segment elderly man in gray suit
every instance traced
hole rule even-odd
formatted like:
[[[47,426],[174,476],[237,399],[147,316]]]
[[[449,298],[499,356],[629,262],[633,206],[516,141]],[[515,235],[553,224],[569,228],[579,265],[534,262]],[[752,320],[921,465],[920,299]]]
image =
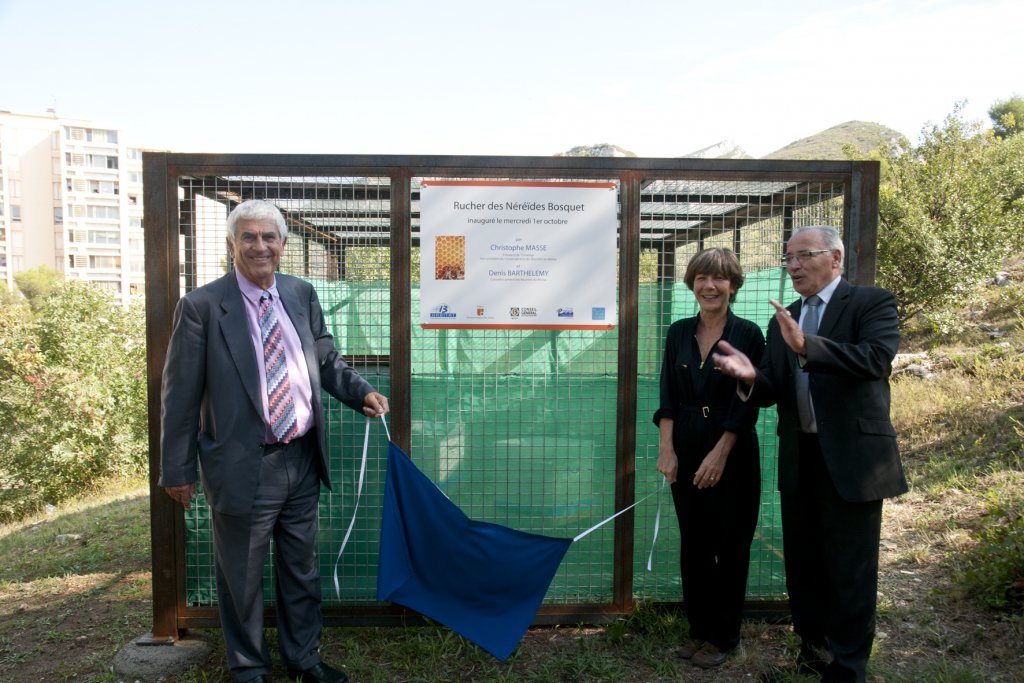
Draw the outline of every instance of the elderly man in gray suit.
[[[800,673],[819,675],[827,683],[863,682],[874,638],[882,500],[908,491],[891,419],[889,378],[899,339],[897,308],[892,294],[882,288],[853,285],[841,277],[845,249],[836,229],[828,226],[809,226],[793,231],[783,260],[800,299],[785,307],[772,300],[776,312],[769,324],[766,349],[758,368],[743,354],[721,341],[715,363],[722,372],[738,379],[741,398],[759,406],[777,404],[779,445],[778,473],[788,591],[794,627],[802,642],[797,662]]]
[[[263,629],[263,569],[271,537],[276,544],[276,599],[279,646],[290,678],[308,683],[344,683],[347,675],[321,661],[319,653],[322,625],[319,571],[315,552],[320,481],[330,488],[321,388],[351,408],[372,417],[388,413],[388,401],[347,364],[332,343],[314,287],[300,279],[276,273],[287,238],[287,226],[279,209],[266,201],[251,200],[238,205],[228,216],[227,247],[234,261],[235,271],[191,292],[178,302],[163,375],[161,426],[161,487],[187,510],[195,496],[197,461],[212,514],[219,613],[232,677],[237,683],[270,681],[271,662]]]

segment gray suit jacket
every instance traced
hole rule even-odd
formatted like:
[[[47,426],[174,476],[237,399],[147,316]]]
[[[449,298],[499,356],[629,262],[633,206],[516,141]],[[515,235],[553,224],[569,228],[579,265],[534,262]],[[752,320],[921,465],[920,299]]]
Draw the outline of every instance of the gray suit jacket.
[[[806,363],[821,447],[829,474],[840,495],[849,502],[875,501],[903,493],[908,489],[897,447],[896,434],[890,418],[889,375],[900,337],[895,299],[886,289],[852,285],[844,279],[840,282],[826,308],[816,336],[808,336]],[[749,400],[763,407],[777,402],[779,446],[778,488],[785,493],[797,491],[799,421],[796,403],[794,374],[799,366],[795,353],[786,344],[774,316],[768,326],[767,344]],[[787,308],[798,321],[801,304],[799,299]]]
[[[201,470],[204,493],[212,509],[225,514],[248,515],[257,487],[265,433],[257,362],[244,309],[243,299],[233,271],[225,276],[187,294],[177,304],[163,375],[161,419],[161,474],[159,484],[164,487],[188,484],[196,480],[197,460]],[[316,292],[308,282],[278,273],[275,278],[281,301],[300,338],[312,389],[312,407],[317,433],[321,480],[330,488],[321,388],[354,410],[361,410],[365,396],[374,389],[344,361],[327,329]]]

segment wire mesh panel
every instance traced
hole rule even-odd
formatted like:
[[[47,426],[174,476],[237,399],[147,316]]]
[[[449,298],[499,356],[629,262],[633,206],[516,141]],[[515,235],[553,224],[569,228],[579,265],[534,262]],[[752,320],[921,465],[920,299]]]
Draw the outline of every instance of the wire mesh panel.
[[[226,247],[227,215],[240,201],[254,198],[268,200],[281,209],[289,229],[279,271],[306,279],[315,286],[327,325],[339,349],[362,376],[383,393],[389,393],[390,314],[389,179],[339,177],[187,177],[180,182],[181,289],[184,293],[226,274],[232,266]],[[365,418],[324,394],[323,398],[332,490],[321,495],[318,552],[325,605],[375,603],[380,501],[383,493],[387,440],[380,422],[374,423],[362,501],[349,544],[341,557],[338,552],[355,510]],[[208,509],[200,492],[198,503],[186,515],[186,600],[190,606],[208,606],[216,603],[211,529]],[[273,546],[265,570],[264,597],[267,605],[274,605]],[[336,590],[333,577],[337,576],[341,590]]]
[[[714,247],[729,248],[738,254],[746,280],[731,308],[737,316],[756,322],[764,332],[774,311],[768,299],[789,303],[796,296],[780,260],[788,234],[798,226],[826,224],[842,230],[844,186],[838,183],[812,183],[784,180],[767,182],[655,180],[642,191],[640,213],[642,247],[640,287],[636,477],[638,498],[657,489],[663,479],[656,469],[658,454],[658,430],[651,420],[659,405],[659,378],[668,327],[676,320],[696,315],[700,308],[683,280],[688,261],[701,250]],[[749,600],[776,598],[785,593],[780,513],[776,483],[777,440],[775,408],[761,410],[756,428],[761,452],[761,490],[759,522],[753,539],[747,594]],[[679,533],[670,495],[666,492],[662,500],[663,534],[655,547],[652,571],[646,571],[656,506],[642,506],[637,513],[634,593],[639,599],[676,600],[681,598]]]
[[[412,457],[419,467],[471,518],[556,537],[572,537],[614,512],[616,451],[615,447],[618,330],[482,329],[422,329],[419,325],[419,206],[417,189],[422,179],[413,179],[412,368]],[[547,603],[606,603],[612,599],[613,534],[610,526],[572,545],[548,592]]]

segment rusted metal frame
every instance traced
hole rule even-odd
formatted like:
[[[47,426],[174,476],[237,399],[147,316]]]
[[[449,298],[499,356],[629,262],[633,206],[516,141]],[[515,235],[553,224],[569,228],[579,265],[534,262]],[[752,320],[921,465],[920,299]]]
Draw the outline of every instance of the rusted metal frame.
[[[159,246],[147,249],[145,257],[147,380],[151,546],[152,564],[153,624],[151,632],[142,640],[152,644],[172,644],[179,636],[180,625],[178,618],[184,607],[184,577],[185,573],[184,532],[181,512],[172,499],[163,492],[159,485],[160,465],[160,413],[163,364],[169,342],[174,308],[178,299],[179,282],[178,191],[176,179],[168,173],[166,154],[145,152],[143,161],[144,173],[147,180],[144,186],[144,229],[147,243]]]
[[[855,163],[850,182],[846,185],[844,199],[845,277],[855,284],[874,284],[876,274],[880,171],[880,163],[876,161],[864,161]]]
[[[665,173],[709,179],[743,177],[754,180],[775,177],[796,171],[802,175],[819,175],[827,173],[848,173],[852,162],[838,161],[770,160],[735,160],[676,158],[653,159],[649,158],[538,157],[414,155],[331,155],[195,154],[174,154],[171,162],[186,175],[195,166],[208,174],[221,175],[341,175],[348,177],[363,175],[387,175],[387,168],[408,168],[413,176],[436,174],[454,177],[478,177],[516,172],[517,177],[556,177],[564,172],[578,177],[616,177],[620,172]],[[332,168],[344,168],[344,173],[331,173]]]
[[[431,624],[431,620],[409,609],[394,604],[384,605],[331,606],[322,608],[324,625],[332,627],[371,626],[421,626]],[[573,604],[569,605],[541,605],[532,625],[541,626],[580,623],[595,624],[606,623],[622,616],[623,612],[612,610],[605,604]],[[179,620],[179,627],[183,629],[196,628],[220,628],[218,609],[210,606],[191,608],[188,614]],[[276,607],[267,607],[263,615],[266,627],[274,627],[276,623]]]
[[[390,320],[391,388],[389,399],[392,411],[391,429],[393,441],[407,452],[411,452],[411,404],[412,344],[411,243],[412,239],[411,216],[411,172],[407,167],[392,169],[390,194],[391,202]]]
[[[639,297],[640,228],[639,206],[641,175],[635,172],[625,172],[620,177],[619,285],[617,395],[615,510],[621,510],[630,506],[635,498],[635,475],[637,376]],[[612,609],[622,613],[631,612],[633,602],[634,513],[628,512],[615,519],[613,554],[613,582]]]
[[[622,248],[633,253],[636,258],[624,258],[625,263],[620,263],[620,341],[620,405],[632,406],[633,418],[627,419],[620,410],[617,427],[617,471],[616,500],[617,508],[622,497],[632,502],[633,496],[635,461],[635,407],[636,387],[635,383],[636,347],[636,292],[638,283],[639,257],[639,240],[637,236],[634,246],[630,248],[628,239],[623,239]],[[615,555],[618,569],[623,555],[619,548],[620,539],[625,540],[623,534],[618,534],[619,527],[624,525],[630,542],[630,551],[625,558],[625,570],[616,577],[616,607],[624,611],[631,606],[632,552],[632,542],[633,530],[632,523],[626,527],[625,520],[617,520],[616,547]],[[538,616],[537,623],[545,623],[548,619],[552,619],[551,623],[564,623],[565,618],[585,614],[591,615],[587,620],[609,614],[607,606],[601,605],[594,606],[578,605],[568,606],[553,605],[543,606]],[[532,172],[519,166],[509,169],[499,165],[476,168],[475,173],[464,167],[453,169],[453,175],[463,177],[475,175],[486,176],[501,175],[513,169],[517,177],[547,177],[554,174],[552,169],[545,169],[541,172]],[[361,608],[346,607],[346,612],[371,620],[383,619],[387,620],[396,618],[407,621],[408,617],[404,611],[377,605]],[[213,615],[213,625],[216,624],[215,608],[194,608],[177,620],[178,628],[188,625],[200,625],[200,621],[207,618],[201,615]],[[633,291],[633,329],[632,340],[633,350],[626,365],[622,365],[623,347],[630,345],[630,339],[621,339],[629,316],[630,307],[627,301],[631,287]],[[750,175],[737,171],[734,166],[729,170],[716,171],[712,168],[701,168],[698,174],[703,178],[720,174],[724,178],[751,180]],[[562,171],[578,177],[586,176],[605,177],[609,175],[607,166],[596,169],[574,168]],[[624,191],[623,215],[627,217],[623,222],[627,225],[631,222],[635,222],[635,230],[625,230],[624,235],[632,234],[639,235],[639,214],[637,210],[635,219],[627,218],[631,215],[626,208],[630,203]],[[623,392],[623,372],[632,376],[632,397],[628,396],[628,390]],[[178,574],[183,584],[184,570],[184,559],[182,556]],[[259,175],[250,165],[243,169],[245,175]],[[350,167],[335,175],[352,176],[354,171]],[[419,175],[438,174],[438,169],[424,169]],[[308,176],[309,167],[305,166],[300,174],[296,168],[295,176]],[[179,542],[176,548],[183,548],[183,533],[176,533]],[[622,579],[628,576],[629,590],[621,588]],[[272,165],[272,172],[279,173],[287,167]],[[177,257],[177,243],[167,252]],[[380,174],[380,169],[367,169],[369,174],[376,175]],[[639,209],[639,191],[636,191],[634,203]],[[623,443],[627,431],[632,434],[627,443]],[[404,317],[406,326],[411,319],[408,312]],[[633,287],[629,286],[630,279],[628,271],[632,271]],[[157,202],[151,199],[146,203],[150,206],[156,206]],[[523,164],[524,158],[512,158],[519,164]],[[149,267],[147,264],[147,283],[152,281],[149,275]],[[156,558],[154,558],[154,577],[156,577]],[[626,402],[621,401],[623,393],[627,394]],[[801,169],[806,174],[807,167],[802,164]],[[352,623],[352,618],[347,618],[344,623]],[[210,169],[205,165],[202,169],[209,173]],[[402,289],[408,293],[411,288],[407,286]],[[632,366],[632,372],[627,372],[627,366]],[[401,315],[392,310],[392,316]],[[182,584],[180,593],[183,597],[184,592]],[[388,613],[382,617],[378,617],[382,612]],[[175,193],[171,191],[167,194],[172,197]],[[792,177],[793,172],[784,172]],[[177,276],[176,267],[172,275]],[[412,175],[412,172],[406,169],[407,174]],[[757,169],[758,174],[765,169]],[[172,191],[177,186],[171,185]],[[408,397],[408,390],[403,394]],[[393,345],[392,350],[394,355],[395,349]],[[626,254],[620,253],[620,258]],[[409,254],[408,248],[404,253]],[[632,457],[625,458],[624,454]],[[422,161],[422,157],[415,160]],[[146,177],[153,177],[151,173]]]

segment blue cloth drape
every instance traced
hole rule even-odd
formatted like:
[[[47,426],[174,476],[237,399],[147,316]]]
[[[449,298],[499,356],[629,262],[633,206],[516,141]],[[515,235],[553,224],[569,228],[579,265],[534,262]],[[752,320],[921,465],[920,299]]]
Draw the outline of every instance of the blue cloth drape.
[[[382,518],[377,589],[377,599],[401,604],[447,626],[503,661],[511,654],[530,625],[572,540],[523,532],[492,523],[471,520],[426,477],[397,445],[390,441]]]

